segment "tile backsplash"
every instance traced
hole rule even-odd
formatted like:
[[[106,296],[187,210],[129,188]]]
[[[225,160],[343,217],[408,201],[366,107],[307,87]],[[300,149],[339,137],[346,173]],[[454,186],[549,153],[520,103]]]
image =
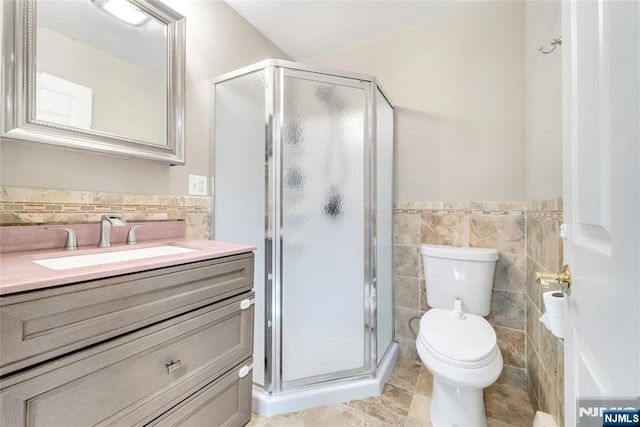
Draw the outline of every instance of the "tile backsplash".
[[[428,310],[420,250],[420,243],[496,248],[500,253],[494,279],[491,312],[487,318],[494,328],[505,364],[501,377],[498,381],[526,388],[525,319],[525,249],[525,202],[452,202],[428,201],[424,202],[397,202],[394,212],[395,269],[395,305],[396,335],[401,347],[401,357],[415,357],[415,340],[408,329],[407,322],[411,316],[421,315]],[[417,332],[419,322],[417,320],[412,323]]]
[[[212,197],[134,194],[22,187],[2,186],[0,190],[0,226],[11,225],[62,224],[98,222],[103,214],[112,213],[122,216],[126,221],[184,220],[186,224],[186,237],[207,239],[210,235],[210,224],[212,208]]]

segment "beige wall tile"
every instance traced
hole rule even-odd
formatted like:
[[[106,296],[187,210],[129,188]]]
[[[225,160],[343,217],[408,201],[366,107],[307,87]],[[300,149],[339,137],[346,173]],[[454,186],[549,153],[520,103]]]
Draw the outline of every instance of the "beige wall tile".
[[[527,295],[526,301],[527,309],[526,332],[536,352],[540,352],[540,327],[545,328],[541,324],[539,320],[541,314],[530,298]]]
[[[458,213],[450,214],[437,214],[428,212],[421,215],[420,243],[460,246],[469,246],[469,217]]]
[[[541,364],[549,376],[550,379],[553,383],[554,394],[556,394],[558,374],[558,338],[553,335],[544,325],[540,325],[540,346],[539,355]]]
[[[525,330],[525,294],[499,290],[492,290],[491,311],[487,319],[493,326],[502,326],[514,329]]]
[[[537,396],[534,390],[534,387],[531,382],[528,376],[527,377],[526,383],[527,387],[527,391],[532,406],[535,411],[539,410],[540,406],[537,400]]]
[[[512,292],[525,293],[525,266],[526,268],[525,256],[521,254],[513,254],[501,253],[496,264],[496,267],[493,287],[496,289],[507,290]]]
[[[104,213],[116,213],[128,221],[148,221],[172,219],[185,220],[187,226],[186,237],[209,239],[211,212],[211,197],[173,196],[159,196],[155,195],[45,189],[18,187],[2,187],[0,193],[3,198],[4,209],[0,217],[0,225],[17,224],[48,224],[52,223],[65,224],[98,222]],[[7,206],[12,207],[11,211],[6,210]],[[9,203],[13,201],[21,201],[21,203]],[[38,212],[30,212],[36,208]]]
[[[564,419],[564,413],[565,413],[564,409],[564,405],[561,401],[559,405],[558,406],[558,412],[555,417],[555,420],[558,427],[563,427],[565,426]]]
[[[418,361],[416,349],[416,340],[412,338],[413,339],[406,339],[396,336],[396,340],[398,341],[399,349],[399,353],[398,362],[403,361],[409,361],[414,362]]]
[[[526,279],[525,286],[527,295],[532,301],[538,310],[542,307],[541,286],[536,281],[536,271],[542,271],[542,268],[534,262],[531,258],[527,257]]]
[[[96,192],[93,198],[93,203],[100,204],[119,205],[123,204],[124,195],[119,193],[101,192]]]
[[[538,397],[539,404],[542,411],[553,415],[558,413],[558,409],[559,403],[557,395],[556,396],[555,382],[544,369],[540,369],[540,393]]]
[[[44,218],[47,213],[29,213],[21,212],[5,213],[4,211],[0,217],[0,225],[8,225],[31,224],[44,224],[45,222]]]
[[[539,262],[540,258],[541,234],[541,229],[540,218],[534,217],[527,217],[526,224],[526,238],[527,256],[536,262]]]
[[[514,427],[510,424],[502,421],[497,420],[493,418],[487,418],[487,427]]]
[[[421,219],[419,214],[396,213],[394,216],[394,242],[396,245],[411,246],[419,246],[420,242],[420,227]]]
[[[525,368],[519,368],[509,365],[504,365],[500,377],[495,381],[498,383],[508,384],[517,387],[526,391],[527,375]]]
[[[22,224],[22,221],[19,215],[12,212],[0,212],[0,225],[17,224]],[[38,223],[37,220],[36,223]]]
[[[395,297],[395,306],[400,307],[407,308],[415,310],[419,310],[420,297],[419,296],[420,291],[419,286],[419,279],[400,276],[395,276],[395,283],[394,293]]]
[[[415,341],[415,337],[411,333],[408,326],[408,322],[411,317],[419,314],[417,310],[413,310],[400,307],[395,307],[395,334],[396,338]]]
[[[419,309],[422,314],[430,309],[430,307],[427,302],[426,295],[426,283],[424,279],[423,278],[420,282],[419,293],[420,291],[420,302]]]
[[[558,359],[557,372],[558,378],[557,393],[559,398],[562,403],[565,401],[564,396],[564,340],[558,340]]]
[[[545,211],[554,211],[558,209],[558,203],[559,199],[555,198],[553,199],[549,199],[543,200],[541,201],[540,210]]]
[[[505,365],[521,368],[525,368],[525,333],[526,332],[497,326],[493,326],[496,333],[498,345],[502,354]]]
[[[540,261],[541,265],[550,271],[554,272],[560,270],[562,263],[562,241],[559,235],[559,227],[561,222],[556,219],[543,219],[541,222],[541,238]]]
[[[470,229],[469,238],[470,246],[475,247],[479,247],[494,248],[506,253],[525,254],[525,237],[524,218],[518,217],[500,216],[472,216],[470,220]]]
[[[476,202],[460,201],[445,201],[444,204],[444,209],[447,210],[452,210],[463,211],[471,209],[471,205]]]
[[[206,213],[190,213],[183,215],[186,222],[186,237],[191,238],[208,239],[210,230],[210,215],[207,211]]]
[[[419,277],[419,250],[417,247],[395,246],[394,254],[395,260],[395,275],[417,278]]]
[[[526,366],[528,379],[534,396],[533,402],[539,402],[540,386],[540,381],[539,377],[540,373],[539,359],[535,351],[532,347],[531,341],[527,337],[526,344]],[[538,409],[539,407],[534,408]]]

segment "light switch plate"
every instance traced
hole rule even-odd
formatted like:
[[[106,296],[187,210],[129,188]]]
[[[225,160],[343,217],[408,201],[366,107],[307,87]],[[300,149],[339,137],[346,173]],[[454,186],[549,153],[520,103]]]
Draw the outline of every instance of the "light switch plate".
[[[194,195],[207,196],[207,177],[203,176],[193,175],[189,175],[189,186],[188,195]]]

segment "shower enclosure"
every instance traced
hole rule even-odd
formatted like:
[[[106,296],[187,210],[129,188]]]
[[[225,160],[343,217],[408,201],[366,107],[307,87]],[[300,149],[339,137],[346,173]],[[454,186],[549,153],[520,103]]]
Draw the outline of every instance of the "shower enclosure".
[[[379,394],[397,357],[393,317],[393,108],[374,77],[326,70],[286,61],[268,60],[220,77],[214,83],[214,233],[217,240],[246,243],[257,246],[255,268],[254,409],[266,416],[337,402]]]

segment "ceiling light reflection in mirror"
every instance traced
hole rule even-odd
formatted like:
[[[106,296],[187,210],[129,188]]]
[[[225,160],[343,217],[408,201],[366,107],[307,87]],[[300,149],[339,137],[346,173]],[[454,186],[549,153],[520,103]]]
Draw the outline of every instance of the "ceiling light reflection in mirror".
[[[91,0],[94,5],[106,13],[126,23],[135,27],[139,27],[147,23],[151,18],[126,0]]]

